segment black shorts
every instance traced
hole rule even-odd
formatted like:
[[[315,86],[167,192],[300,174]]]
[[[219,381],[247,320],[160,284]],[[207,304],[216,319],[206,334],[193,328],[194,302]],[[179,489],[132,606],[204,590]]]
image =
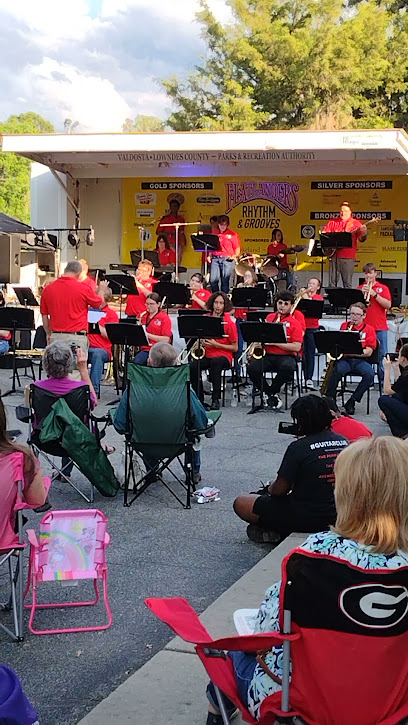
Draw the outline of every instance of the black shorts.
[[[285,536],[293,532],[298,532],[313,533],[327,530],[331,524],[335,523],[336,516],[334,512],[330,512],[325,516],[318,517],[311,515],[306,511],[302,513],[297,510],[295,510],[289,496],[278,496],[260,495],[255,501],[253,507],[253,513],[259,516],[259,525],[266,530],[274,531]]]

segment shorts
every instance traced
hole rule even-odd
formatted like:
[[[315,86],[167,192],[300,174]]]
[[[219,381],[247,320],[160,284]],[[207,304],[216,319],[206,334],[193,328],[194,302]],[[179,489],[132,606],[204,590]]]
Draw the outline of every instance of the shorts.
[[[310,514],[306,511],[303,513],[294,508],[290,495],[282,496],[270,496],[265,494],[258,497],[255,501],[253,507],[253,513],[259,516],[259,526],[267,530],[273,531],[282,535],[286,536],[293,532],[315,533],[321,531],[327,530],[329,526],[335,523],[336,515],[334,511],[327,512],[327,515],[317,517]]]

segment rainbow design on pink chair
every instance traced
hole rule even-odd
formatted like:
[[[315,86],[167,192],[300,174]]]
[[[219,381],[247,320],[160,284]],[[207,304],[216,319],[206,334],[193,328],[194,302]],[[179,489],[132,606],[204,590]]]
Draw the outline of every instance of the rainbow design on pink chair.
[[[49,634],[65,632],[90,631],[106,629],[112,624],[112,617],[107,594],[107,578],[106,549],[110,542],[110,538],[107,532],[107,518],[100,510],[78,510],[54,511],[46,514],[40,524],[39,543],[33,530],[26,531],[31,546],[30,555],[28,584],[24,596],[32,589],[32,603],[24,606],[31,609],[29,623],[30,631],[36,634]],[[99,600],[98,580],[102,581],[104,601],[108,620],[105,625],[59,629],[36,630],[33,625],[36,609],[88,606],[95,605]],[[91,601],[37,604],[37,590],[40,583],[53,581],[84,580],[94,579],[95,599]]]

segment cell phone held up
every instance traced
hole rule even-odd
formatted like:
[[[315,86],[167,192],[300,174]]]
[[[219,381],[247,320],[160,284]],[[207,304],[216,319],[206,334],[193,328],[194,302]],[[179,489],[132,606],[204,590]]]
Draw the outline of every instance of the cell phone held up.
[[[394,353],[390,352],[392,353],[388,353],[389,358],[391,362],[393,362],[397,361],[399,357],[399,353],[395,352]]]
[[[295,423],[290,423],[282,421],[280,421],[278,427],[278,433],[288,434],[291,435],[296,436],[297,434],[297,427]]]

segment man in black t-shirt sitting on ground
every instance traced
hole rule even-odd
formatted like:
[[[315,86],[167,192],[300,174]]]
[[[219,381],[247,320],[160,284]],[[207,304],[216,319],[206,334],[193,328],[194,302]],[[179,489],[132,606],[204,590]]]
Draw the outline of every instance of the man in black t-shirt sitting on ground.
[[[331,431],[332,416],[327,402],[316,395],[307,395],[296,400],[291,407],[291,414],[295,424],[298,438],[288,446],[278,472],[276,480],[267,487],[264,492],[239,496],[234,502],[235,514],[248,523],[247,534],[250,539],[259,543],[276,543],[294,531],[311,533],[327,530],[330,525],[335,523],[336,513],[334,494],[334,463],[337,456],[349,442],[345,437]]]
[[[383,361],[384,369],[384,394],[379,397],[378,404],[384,414],[389,425],[393,436],[400,437],[404,439],[408,437],[408,344],[404,344],[400,350],[398,359],[392,362],[387,354]],[[394,383],[391,385],[391,368],[394,373]]]

